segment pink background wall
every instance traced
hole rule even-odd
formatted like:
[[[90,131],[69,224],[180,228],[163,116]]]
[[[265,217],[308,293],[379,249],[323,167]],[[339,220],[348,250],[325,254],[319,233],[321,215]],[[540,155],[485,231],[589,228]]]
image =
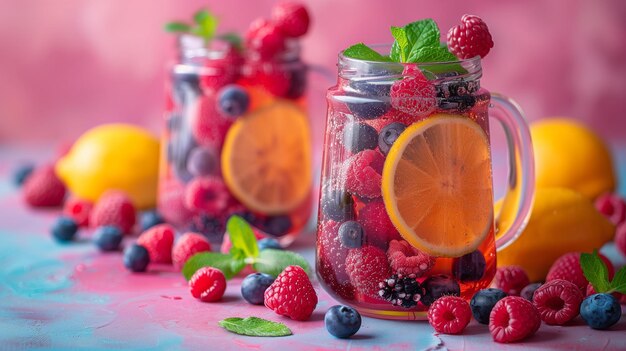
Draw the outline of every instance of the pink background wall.
[[[171,54],[172,38],[161,30],[163,22],[173,19],[187,19],[196,8],[206,5],[221,16],[224,30],[244,30],[253,18],[269,15],[272,0],[241,1],[119,0],[67,0],[57,1],[35,0],[0,0],[0,143],[24,143],[71,140],[87,128],[103,122],[126,121],[145,125],[156,131],[159,127],[165,64]],[[478,14],[487,22],[494,37],[495,47],[486,59],[483,84],[491,90],[505,92],[520,102],[531,120],[553,115],[564,115],[578,118],[591,124],[603,134],[615,141],[626,139],[626,2],[621,0],[592,1],[572,0],[550,1],[421,1],[307,0],[314,21],[312,31],[304,40],[306,58],[310,62],[333,70],[337,52],[354,42],[390,42],[389,25],[400,25],[424,17],[433,17],[444,31],[456,23],[464,13]],[[324,123],[323,92],[330,83],[316,78],[311,94],[317,129]]]

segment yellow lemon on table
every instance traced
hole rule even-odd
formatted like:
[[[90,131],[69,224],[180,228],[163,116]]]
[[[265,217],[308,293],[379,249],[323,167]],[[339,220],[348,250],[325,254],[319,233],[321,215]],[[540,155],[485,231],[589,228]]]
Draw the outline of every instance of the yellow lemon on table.
[[[75,196],[95,202],[102,193],[110,189],[116,189],[126,192],[138,208],[143,209],[154,207],[156,203],[159,155],[159,141],[150,133],[142,128],[125,124],[107,124],[93,128],[82,135],[74,144],[68,153],[56,163],[56,172]]]
[[[497,254],[497,266],[520,265],[525,269],[531,281],[543,280],[553,262],[564,253],[575,251],[591,252],[595,248],[599,248],[605,243],[613,239],[614,231],[614,226],[597,211],[589,199],[577,192],[567,188],[539,188],[536,192],[534,204],[528,224],[518,239]],[[508,228],[512,218],[500,217],[500,227]],[[496,206],[496,212],[501,205],[501,201]]]
[[[532,137],[536,168],[536,183],[538,187],[564,187],[573,189],[592,199],[605,192],[612,192],[616,186],[616,179],[611,155],[607,146],[599,136],[583,125],[573,120],[565,118],[554,118],[540,121],[532,124],[530,129]]]

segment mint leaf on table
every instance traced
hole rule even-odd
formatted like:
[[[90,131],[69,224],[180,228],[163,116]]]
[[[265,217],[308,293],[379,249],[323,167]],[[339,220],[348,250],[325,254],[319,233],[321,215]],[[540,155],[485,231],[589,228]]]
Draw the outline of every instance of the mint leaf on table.
[[[612,291],[616,291],[623,294],[626,294],[626,265],[619,270],[615,274],[613,279],[610,284],[610,290]]]
[[[231,332],[241,335],[251,336],[272,337],[288,336],[293,334],[288,327],[281,323],[271,321],[256,317],[241,318],[237,317],[230,317],[232,318],[227,318],[218,322],[219,326],[220,326]]]
[[[391,32],[395,39],[390,54],[392,60],[400,62],[423,62],[421,61],[409,61],[412,52],[416,51],[423,48],[438,48],[440,45],[440,32],[435,22],[431,18],[410,23],[403,27],[391,27]]]
[[[255,235],[250,225],[242,218],[238,216],[231,216],[227,222],[226,229],[232,243],[231,253],[233,257],[237,259],[246,258],[254,258],[259,256],[259,250]]]
[[[180,22],[170,22],[165,24],[164,28],[166,32],[175,33],[186,33],[190,32],[191,28],[188,24]]]
[[[308,262],[300,255],[294,252],[284,250],[266,249],[261,251],[260,255],[254,260],[253,267],[257,272],[264,273],[277,277],[285,268],[291,265],[297,265],[303,268],[309,276],[311,272]]]
[[[389,57],[381,55],[381,54],[362,43],[357,44],[353,45],[348,48],[343,52],[344,56],[357,59],[371,61],[377,61],[386,62],[391,61]]]
[[[213,252],[201,252],[192,256],[185,264],[182,270],[183,275],[188,281],[197,270],[203,267],[213,267],[221,270],[225,274],[226,279],[230,279],[237,275],[245,266],[245,261],[242,259],[235,259],[232,255]]]
[[[597,293],[602,293],[609,292],[611,284],[609,284],[608,275],[608,270],[605,264],[597,253],[597,250],[594,250],[593,254],[581,253],[580,262],[585,278],[591,283]]]

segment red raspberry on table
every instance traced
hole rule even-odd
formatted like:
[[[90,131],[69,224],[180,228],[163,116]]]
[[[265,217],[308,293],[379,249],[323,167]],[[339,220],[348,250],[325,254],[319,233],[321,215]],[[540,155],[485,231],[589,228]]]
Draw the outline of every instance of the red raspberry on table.
[[[504,267],[499,267],[496,272],[495,277],[495,287],[500,289],[504,291],[507,295],[514,296],[519,296],[522,289],[530,283],[528,276],[521,266],[506,266]]]
[[[302,4],[295,2],[284,2],[274,6],[272,13],[272,19],[280,31],[287,37],[299,37],[305,34],[308,30],[310,22],[310,18],[307,9]]]
[[[402,238],[388,216],[385,206],[382,200],[377,200],[366,203],[365,205],[358,213],[358,221],[363,228],[366,236],[365,241],[381,248],[387,249],[388,243],[392,240],[401,240]]]
[[[174,235],[175,231],[173,227],[168,224],[161,224],[150,228],[141,234],[137,240],[137,243],[145,247],[148,251],[151,263],[155,263],[172,264],[172,251],[174,240]]]
[[[275,23],[262,19],[256,19],[250,26],[246,36],[247,47],[258,54],[262,60],[267,60],[273,58],[275,55],[284,50],[285,46],[285,38],[283,33]]]
[[[176,180],[171,179],[169,180],[163,180],[160,182],[158,198],[158,211],[164,218],[166,222],[176,226],[185,225],[190,221],[193,214],[185,205],[185,185]]]
[[[318,273],[333,292],[342,298],[350,300],[354,298],[354,288],[350,282],[350,279],[347,273],[345,264],[349,249],[345,247],[341,244],[341,240],[338,234],[338,231],[341,224],[331,220],[320,222],[318,232],[317,261],[317,265],[316,269]]]
[[[615,225],[618,226],[626,221],[626,202],[623,198],[616,194],[611,193],[607,193],[600,196],[596,199],[595,204],[596,209]]]
[[[381,196],[382,171],[384,163],[384,157],[379,151],[367,149],[358,153],[347,160],[343,170],[345,175],[346,183],[346,189],[352,194],[364,198],[376,198]]]
[[[33,207],[56,207],[62,205],[66,194],[66,188],[63,182],[57,176],[53,166],[47,165],[35,169],[25,181],[23,187],[23,196],[26,203]]]
[[[208,96],[204,95],[199,97],[190,111],[191,129],[193,136],[198,143],[205,146],[221,148],[227,132],[231,125],[233,120],[220,114],[217,109],[214,94]]]
[[[488,28],[484,21],[477,16],[465,14],[462,18],[460,24],[451,28],[447,34],[447,38],[448,50],[460,59],[467,59],[479,56],[483,58],[487,55],[494,44]]]
[[[409,275],[413,274],[417,277],[424,276],[435,265],[435,258],[417,249],[404,240],[390,240],[387,252],[388,258],[393,274]]]
[[[561,279],[557,279],[548,282],[539,287],[534,293],[533,298],[533,303],[539,313],[541,320],[550,325],[562,325],[574,319],[579,313],[579,309],[583,299],[583,295],[575,284]]]
[[[526,338],[534,334],[540,328],[541,320],[538,312],[531,302],[521,297],[515,296],[509,296],[502,299],[495,304],[490,314],[489,323],[489,330],[495,342],[506,343],[518,341]]]
[[[193,297],[199,299],[204,302],[213,302],[218,301],[223,297],[226,287],[226,280],[222,271],[216,268],[210,267],[202,267],[194,273],[189,282],[190,291]]]
[[[92,228],[99,227],[105,225],[117,226],[124,234],[131,234],[136,221],[136,210],[131,200],[124,192],[115,190],[109,190],[101,196],[92,209],[89,219],[89,223]]]
[[[187,186],[185,193],[185,204],[188,209],[199,212],[205,212],[212,215],[218,215],[225,211],[229,204],[230,200],[230,194],[226,186],[219,177],[211,176],[199,177],[192,180]]]
[[[403,71],[404,78],[393,83],[390,94],[392,107],[404,113],[414,116],[424,116],[435,110],[436,102],[436,90],[433,84],[422,74],[420,70],[412,65],[407,65]]]
[[[72,197],[64,203],[63,214],[73,219],[79,227],[87,227],[89,223],[89,217],[94,204],[90,201],[81,199],[74,197]]]
[[[202,252],[211,251],[211,246],[208,240],[200,234],[190,232],[181,236],[176,242],[172,251],[172,260],[176,269],[181,270],[187,260],[197,253]]]
[[[616,232],[614,239],[614,242],[617,249],[622,255],[626,256],[626,223],[624,223],[617,227]]]
[[[382,250],[374,246],[369,245],[361,248],[349,250],[346,260],[346,271],[355,289],[362,294],[371,297],[378,297],[379,283],[388,278],[391,274],[391,270],[388,263],[386,253]]]
[[[294,320],[303,321],[309,319],[317,304],[318,298],[316,293],[305,271],[299,266],[288,266],[265,291],[264,296],[264,305],[279,315],[286,316]]]
[[[470,307],[466,300],[460,297],[454,296],[445,296],[438,299],[429,307],[427,315],[430,325],[434,328],[436,332],[446,334],[460,334],[470,322],[472,315]]]

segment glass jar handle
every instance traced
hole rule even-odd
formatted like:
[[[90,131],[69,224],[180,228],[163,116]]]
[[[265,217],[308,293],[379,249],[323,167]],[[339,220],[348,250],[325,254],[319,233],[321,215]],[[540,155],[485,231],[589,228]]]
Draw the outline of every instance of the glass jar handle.
[[[498,251],[506,247],[518,238],[528,222],[534,199],[535,181],[534,159],[530,133],[521,108],[515,101],[501,94],[493,93],[491,97],[490,116],[499,121],[503,128],[506,136],[508,146],[509,172],[507,188],[500,211],[496,216],[496,247]]]

